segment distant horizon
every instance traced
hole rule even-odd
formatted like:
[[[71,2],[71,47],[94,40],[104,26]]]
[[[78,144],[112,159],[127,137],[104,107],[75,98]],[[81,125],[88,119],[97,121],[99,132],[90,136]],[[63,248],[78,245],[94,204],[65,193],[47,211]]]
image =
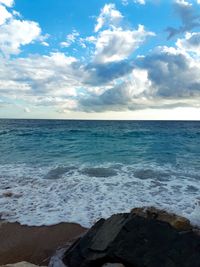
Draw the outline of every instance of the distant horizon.
[[[129,122],[133,121],[134,122],[200,122],[200,120],[190,120],[178,119],[180,120],[173,119],[169,120],[169,119],[134,119],[80,119],[74,118],[76,119],[57,118],[59,119],[51,118],[48,119],[44,118],[0,118],[0,120],[33,120],[38,121],[36,120],[51,121],[110,121]]]

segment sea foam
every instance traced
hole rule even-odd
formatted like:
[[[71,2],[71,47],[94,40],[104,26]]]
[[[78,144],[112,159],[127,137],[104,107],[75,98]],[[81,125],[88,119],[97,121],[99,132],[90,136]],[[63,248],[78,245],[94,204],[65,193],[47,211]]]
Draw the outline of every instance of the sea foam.
[[[2,218],[12,222],[18,221],[22,224],[31,225],[50,225],[62,222],[75,222],[88,227],[101,218],[108,218],[112,213],[129,212],[133,207],[149,206],[153,206],[173,212],[186,217],[195,225],[200,225],[200,192],[199,173],[192,170],[175,168],[169,165],[161,166],[143,163],[134,165],[114,164],[94,165],[58,166],[33,167],[24,164],[16,165],[1,165],[0,172],[0,177],[1,181],[0,188],[0,213]]]

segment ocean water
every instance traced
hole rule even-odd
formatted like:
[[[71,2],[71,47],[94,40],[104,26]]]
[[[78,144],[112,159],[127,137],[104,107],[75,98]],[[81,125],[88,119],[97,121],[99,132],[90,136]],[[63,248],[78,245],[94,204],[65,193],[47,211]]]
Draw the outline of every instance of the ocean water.
[[[105,218],[116,212],[126,212],[135,207],[152,205],[185,216],[190,219],[193,224],[200,225],[200,122],[122,121],[73,121],[51,120],[0,120],[0,212],[1,218],[29,225],[49,225],[61,222],[76,222],[88,227],[101,217]]]

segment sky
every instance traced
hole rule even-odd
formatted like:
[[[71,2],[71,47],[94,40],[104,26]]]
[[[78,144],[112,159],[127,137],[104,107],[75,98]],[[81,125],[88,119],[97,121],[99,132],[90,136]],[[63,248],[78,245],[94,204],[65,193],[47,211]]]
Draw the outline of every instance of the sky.
[[[0,0],[0,118],[82,119],[88,119],[155,120],[200,120],[200,0],[162,0],[73,0]]]

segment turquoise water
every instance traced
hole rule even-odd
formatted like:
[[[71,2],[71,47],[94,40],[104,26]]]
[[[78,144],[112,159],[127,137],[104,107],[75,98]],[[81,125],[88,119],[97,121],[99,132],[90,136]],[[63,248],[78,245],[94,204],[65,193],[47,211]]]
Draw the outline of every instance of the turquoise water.
[[[31,225],[51,224],[63,221],[73,221],[88,226],[100,217],[106,217],[115,212],[127,211],[136,206],[152,205],[176,212],[189,218],[195,224],[200,224],[200,122],[188,122],[106,121],[13,120],[0,120],[0,211],[3,218]],[[6,196],[6,192],[13,192],[11,197]]]

